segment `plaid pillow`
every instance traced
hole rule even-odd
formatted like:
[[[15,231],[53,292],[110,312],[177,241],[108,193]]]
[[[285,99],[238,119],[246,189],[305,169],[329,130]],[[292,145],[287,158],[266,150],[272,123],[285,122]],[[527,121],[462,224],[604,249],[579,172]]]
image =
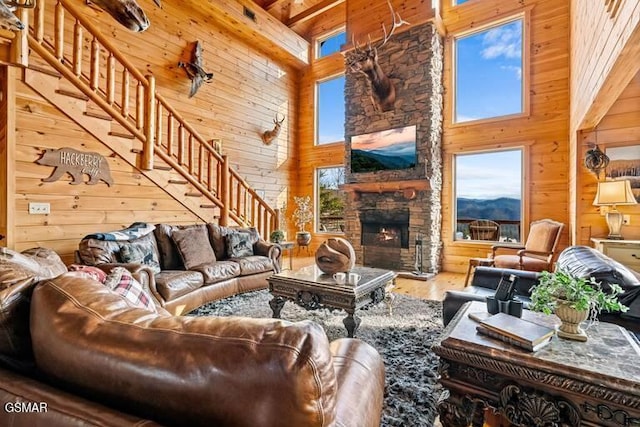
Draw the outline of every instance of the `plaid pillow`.
[[[138,281],[134,279],[129,271],[122,267],[116,267],[108,274],[104,284],[116,293],[122,296],[134,307],[146,309],[153,312],[157,312],[156,308],[149,294]]]

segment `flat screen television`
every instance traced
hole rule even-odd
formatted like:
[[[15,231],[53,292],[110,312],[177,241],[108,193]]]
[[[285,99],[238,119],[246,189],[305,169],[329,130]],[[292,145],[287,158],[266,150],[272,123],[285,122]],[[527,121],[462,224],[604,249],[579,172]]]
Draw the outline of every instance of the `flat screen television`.
[[[416,125],[353,136],[351,138],[351,173],[369,172],[387,170],[407,169],[415,167],[416,163]]]

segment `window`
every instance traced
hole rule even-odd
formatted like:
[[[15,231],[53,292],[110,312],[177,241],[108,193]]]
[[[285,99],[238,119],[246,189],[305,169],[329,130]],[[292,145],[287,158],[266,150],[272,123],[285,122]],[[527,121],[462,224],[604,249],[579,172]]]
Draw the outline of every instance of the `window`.
[[[322,58],[324,57],[340,51],[342,45],[346,43],[346,32],[343,30],[338,31],[340,32],[330,34],[326,36],[319,38],[316,43],[316,58]]]
[[[524,65],[523,56],[523,26],[524,18],[518,18],[487,29],[462,36],[454,37],[454,103],[454,122],[459,123],[525,113],[525,90],[522,77]]]
[[[341,76],[322,81],[316,83],[316,144],[320,145],[344,141],[345,104],[344,99],[345,78],[342,74]]]
[[[455,240],[492,240],[510,242],[519,242],[521,238],[521,226],[523,206],[523,148],[508,150],[455,155],[454,159],[455,181]],[[472,221],[481,219],[496,222],[499,226],[497,238],[489,238],[481,233],[472,234],[469,225]]]
[[[317,232],[344,233],[344,213],[345,193],[338,187],[344,183],[345,173],[344,167],[316,168],[317,222]]]

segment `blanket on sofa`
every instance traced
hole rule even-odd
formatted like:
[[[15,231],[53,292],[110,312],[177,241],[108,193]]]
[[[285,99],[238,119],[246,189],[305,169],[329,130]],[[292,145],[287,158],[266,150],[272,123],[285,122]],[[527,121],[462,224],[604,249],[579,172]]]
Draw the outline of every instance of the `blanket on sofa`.
[[[88,234],[84,239],[93,239],[109,241],[126,241],[142,237],[150,233],[155,229],[154,225],[142,222],[135,222],[125,229],[109,232]]]

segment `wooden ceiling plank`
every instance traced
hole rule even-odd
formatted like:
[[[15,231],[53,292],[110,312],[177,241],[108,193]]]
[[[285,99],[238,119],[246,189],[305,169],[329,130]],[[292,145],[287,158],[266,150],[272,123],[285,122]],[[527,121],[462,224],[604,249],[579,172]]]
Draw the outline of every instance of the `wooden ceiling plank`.
[[[185,7],[196,7],[200,9],[206,8],[212,11],[212,16],[224,27],[231,32],[252,45],[257,46],[263,50],[276,54],[274,56],[299,69],[308,65],[310,47],[309,42],[290,29],[251,0],[208,0],[204,2],[199,2],[197,6],[190,2],[185,2]],[[245,7],[255,14],[255,21],[244,15]]]
[[[339,5],[345,2],[345,0],[323,0],[315,5],[292,17],[284,24],[288,27],[291,27],[298,24],[302,23],[314,18],[319,15],[330,9]]]

